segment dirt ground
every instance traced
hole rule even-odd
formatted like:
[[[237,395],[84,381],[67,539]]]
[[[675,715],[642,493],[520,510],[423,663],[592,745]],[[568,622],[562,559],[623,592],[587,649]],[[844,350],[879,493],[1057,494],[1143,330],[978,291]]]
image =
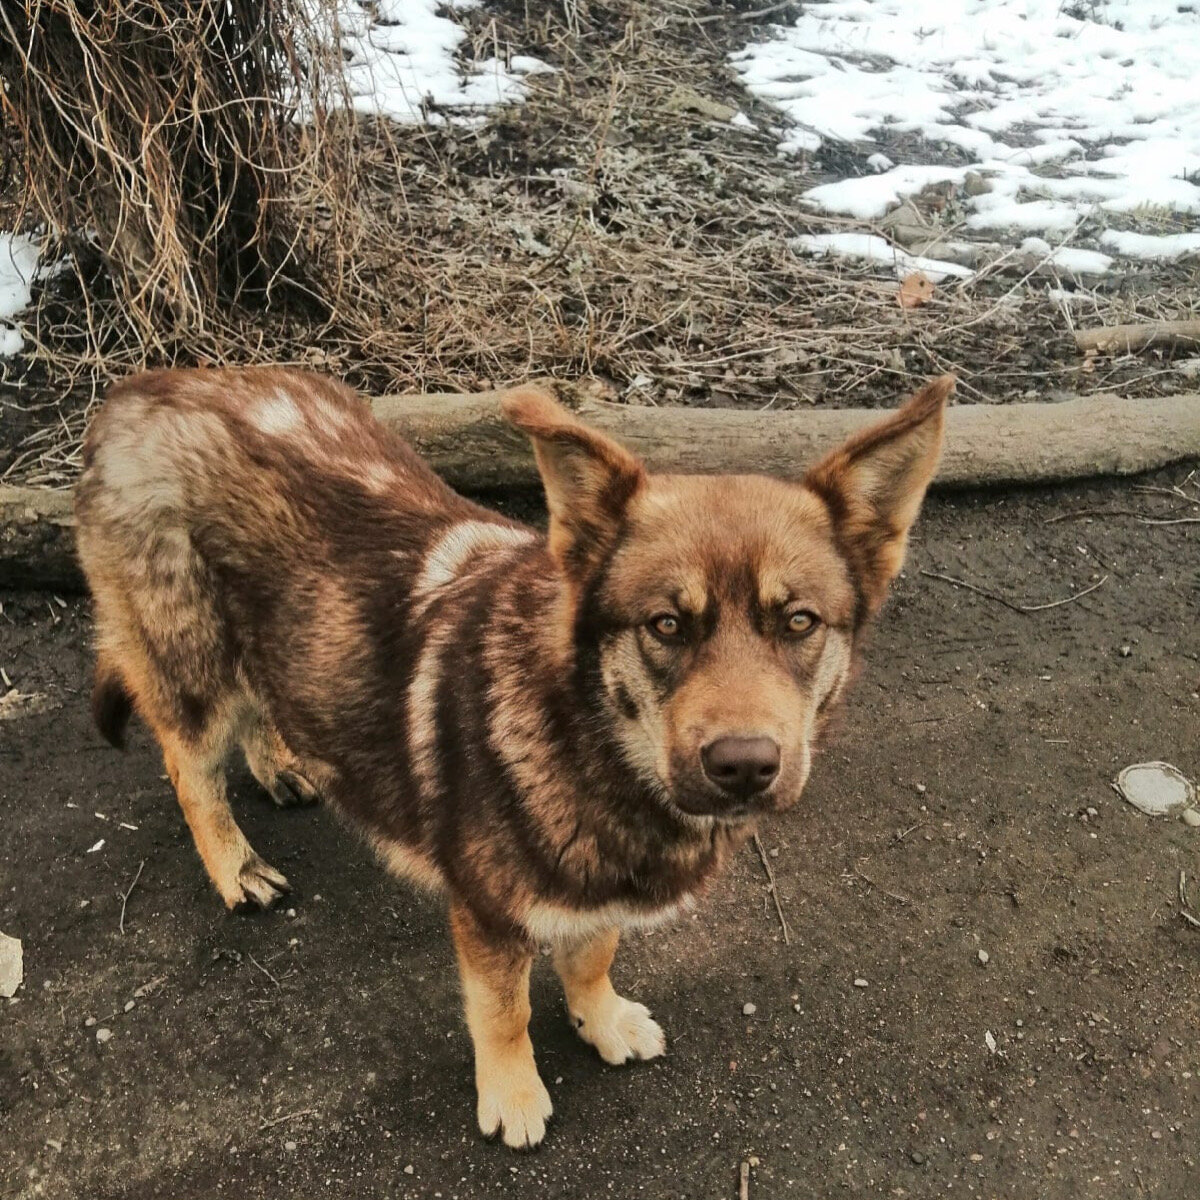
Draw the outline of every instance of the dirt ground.
[[[0,662],[16,685],[54,707],[0,723],[0,929],[25,941],[25,986],[0,1012],[0,1195],[17,1198],[366,1197],[735,1197],[740,1163],[751,1165],[750,1197],[1185,1197],[1200,1170],[1200,931],[1179,918],[1178,875],[1200,876],[1200,831],[1136,814],[1109,787],[1123,764],[1160,758],[1200,775],[1200,526],[1143,526],[1127,515],[1047,521],[1082,509],[1166,513],[1172,502],[1127,482],[933,499],[836,741],[819,761],[801,808],[761,831],[792,940],[785,946],[760,861],[749,848],[695,916],[627,942],[616,969],[618,987],[648,1004],[669,1032],[669,1056],[643,1068],[607,1069],[571,1032],[548,969],[535,972],[533,1037],[557,1115],[543,1149],[521,1157],[476,1135],[469,1054],[442,912],[390,880],[325,811],[276,812],[241,783],[238,804],[251,840],[298,885],[293,910],[248,919],[223,915],[144,735],[122,756],[99,743],[86,714],[89,616],[81,599],[8,593],[0,620]],[[1106,578],[1081,600],[1028,615],[921,574],[949,574],[1024,603],[1052,601]],[[1186,477],[1178,468],[1140,482],[1165,487]]]

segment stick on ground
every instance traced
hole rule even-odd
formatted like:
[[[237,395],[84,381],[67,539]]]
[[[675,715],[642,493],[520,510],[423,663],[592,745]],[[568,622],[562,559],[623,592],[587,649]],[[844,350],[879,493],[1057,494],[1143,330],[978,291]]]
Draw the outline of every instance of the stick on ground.
[[[758,853],[768,880],[771,894],[783,934],[785,945],[790,945],[790,931],[782,909],[778,894],[778,890],[774,873],[760,839],[757,833],[754,833],[753,841]]]
[[[127,902],[137,884],[140,879],[146,861],[142,859],[136,873],[129,887],[122,896],[122,902],[119,923],[119,931],[123,937],[125,931],[124,925],[125,919]]]
[[[1020,604],[996,593],[957,578],[922,569],[920,575],[961,587],[999,603],[1018,613],[1027,614],[1059,607],[1073,602],[1093,592],[1103,585],[1110,577],[1106,574],[1097,582],[1079,592],[1055,601],[1031,605]]]
[[[1188,348],[1200,348],[1200,319],[1181,321],[1132,324],[1080,330],[1074,335],[1079,352],[1087,353],[1124,354],[1156,346]]]

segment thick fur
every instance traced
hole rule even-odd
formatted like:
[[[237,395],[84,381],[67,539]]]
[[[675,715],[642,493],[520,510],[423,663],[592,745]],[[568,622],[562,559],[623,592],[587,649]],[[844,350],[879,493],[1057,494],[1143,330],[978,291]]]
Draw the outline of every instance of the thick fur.
[[[528,974],[537,942],[551,942],[575,1027],[610,1063],[662,1053],[664,1035],[643,1007],[617,996],[607,976],[621,926],[660,920],[692,902],[765,814],[786,809],[800,796],[819,736],[847,683],[864,625],[881,604],[937,460],[949,378],[930,384],[899,412],[837,450],[797,483],[757,477],[652,477],[637,458],[533,388],[510,392],[505,413],[533,439],[552,521],[546,538],[455,495],[343,385],[302,372],[262,370],[145,373],[116,387],[88,433],[77,500],[79,552],[96,602],[98,662],[93,711],[102,734],[117,745],[132,706],[152,728],[208,873],[229,908],[268,906],[289,888],[286,879],[257,856],[234,821],[225,793],[225,760],[239,747],[261,785],[281,804],[323,796],[361,830],[391,871],[446,893],[475,1049],[480,1128],[520,1147],[538,1143],[551,1109],[528,1039]],[[754,794],[731,794],[711,776],[706,757],[719,739],[752,739],[778,747],[778,775]]]

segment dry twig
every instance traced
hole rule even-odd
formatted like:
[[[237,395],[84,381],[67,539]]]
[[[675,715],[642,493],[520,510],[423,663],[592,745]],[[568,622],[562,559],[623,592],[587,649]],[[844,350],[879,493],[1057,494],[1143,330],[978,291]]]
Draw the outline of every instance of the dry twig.
[[[1058,607],[1071,603],[1093,592],[1103,585],[1110,576],[1105,575],[1097,582],[1079,592],[1073,594],[1062,599],[1045,603],[1030,605],[1019,604],[1003,596],[963,580],[946,575],[922,569],[920,575],[951,584],[968,590],[999,603],[1018,613],[1028,614]]]
[[[122,897],[121,909],[119,923],[119,932],[123,936],[125,932],[125,919],[127,902],[134,889],[139,881],[145,865],[145,860],[142,860],[132,881]]]
[[[753,841],[761,861],[768,880],[770,891],[781,927],[785,944],[790,946],[790,931],[782,909],[776,881],[773,870],[758,834],[754,833]]]

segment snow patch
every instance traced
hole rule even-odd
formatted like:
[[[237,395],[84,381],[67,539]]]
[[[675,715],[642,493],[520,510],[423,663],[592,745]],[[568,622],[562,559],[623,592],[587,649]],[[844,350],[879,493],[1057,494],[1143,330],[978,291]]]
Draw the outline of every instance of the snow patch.
[[[469,113],[502,104],[519,103],[526,96],[525,76],[554,71],[549,65],[529,55],[513,55],[506,64],[494,57],[461,66],[458,59],[468,34],[450,14],[476,7],[479,0],[377,0],[344,0],[339,10],[341,42],[348,59],[345,69],[355,110],[368,115],[385,116],[401,124],[443,124],[446,119],[438,110],[450,110],[457,120],[470,122]]]
[[[1101,243],[1111,248],[1118,254],[1132,258],[1148,260],[1172,260],[1191,253],[1200,254],[1200,233],[1161,235],[1152,235],[1126,231],[1107,230],[1100,237]]]
[[[889,265],[894,267],[898,277],[903,277],[917,271],[923,272],[933,282],[939,282],[949,276],[968,278],[975,274],[971,270],[957,264],[907,253],[878,236],[861,233],[836,233],[816,235],[800,235],[789,242],[793,249],[816,256],[833,255]]]
[[[37,274],[40,247],[36,238],[23,234],[0,232],[0,357],[9,357],[19,352],[23,346],[24,339],[12,319],[25,309],[31,298],[32,286]]]
[[[1200,213],[1200,104],[1196,100],[1200,63],[1200,5],[1168,0],[1101,0],[1075,7],[1053,0],[810,0],[792,27],[776,27],[772,36],[733,55],[733,63],[750,92],[780,108],[791,125],[780,144],[780,152],[815,151],[826,141],[877,142],[881,135],[912,133],[956,149],[954,165],[899,166],[875,176],[823,185],[807,192],[807,199],[821,210],[868,220],[935,181],[963,179],[962,154],[989,180],[991,192],[963,199],[972,229],[1010,228],[1041,234],[1068,231],[1096,209],[1130,214],[1150,209]],[[1118,253],[1138,257],[1172,257],[1194,248],[1190,233],[1152,244],[1126,237],[1104,244]]]

